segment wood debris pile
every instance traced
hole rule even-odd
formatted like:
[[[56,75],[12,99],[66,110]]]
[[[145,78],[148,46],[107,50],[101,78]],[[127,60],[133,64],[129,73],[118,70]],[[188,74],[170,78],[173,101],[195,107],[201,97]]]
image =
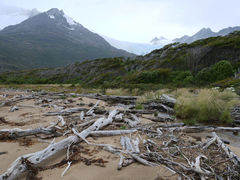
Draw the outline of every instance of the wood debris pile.
[[[95,95],[82,95],[58,93],[33,92],[29,96],[18,96],[1,103],[2,106],[10,106],[10,113],[25,107],[18,107],[16,103],[25,99],[34,99],[36,107],[51,107],[55,110],[44,113],[45,116],[55,116],[57,120],[48,126],[29,129],[24,129],[16,128],[0,130],[0,141],[16,140],[24,138],[34,138],[43,141],[48,141],[49,145],[43,150],[33,153],[24,155],[15,160],[7,171],[0,176],[0,179],[6,180],[11,179],[17,179],[22,176],[26,176],[33,179],[39,171],[65,166],[62,176],[67,172],[71,165],[82,162],[88,165],[94,164],[103,167],[109,162],[101,158],[91,158],[91,154],[93,154],[97,151],[107,151],[119,156],[119,162],[116,166],[118,170],[125,168],[133,163],[140,163],[147,166],[156,166],[163,165],[175,175],[183,179],[240,179],[240,160],[238,156],[234,154],[215,132],[228,130],[239,132],[240,128],[202,127],[190,127],[186,126],[182,123],[176,123],[172,116],[173,112],[173,106],[177,101],[167,95],[163,95],[162,102],[153,102],[149,104],[145,104],[145,110],[137,110],[133,109],[136,97],[130,97]],[[99,106],[99,101],[91,107],[72,107],[71,104],[75,101],[68,98],[61,97],[74,97],[78,98],[85,97],[97,99],[114,103],[120,103],[129,104],[121,107],[112,104],[108,110]],[[119,146],[108,144],[100,144],[88,140],[88,137],[96,137],[100,138],[106,136],[114,136],[119,138]],[[206,141],[188,134],[189,131],[212,131],[212,137]],[[52,165],[46,165],[49,160],[63,151],[65,155],[60,162]],[[148,119],[155,122],[147,123],[141,123],[142,114],[153,114],[155,111],[158,115]],[[1,117],[0,124],[7,124],[11,126],[21,126],[21,124],[14,124]],[[82,146],[83,144],[94,147],[94,151]],[[58,142],[54,142],[56,137],[63,137]],[[64,102],[61,107],[58,102]]]

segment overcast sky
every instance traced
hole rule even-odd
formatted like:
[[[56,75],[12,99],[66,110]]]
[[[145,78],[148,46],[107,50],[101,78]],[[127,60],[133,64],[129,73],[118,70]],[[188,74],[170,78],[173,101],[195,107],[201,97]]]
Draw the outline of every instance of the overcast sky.
[[[2,7],[6,5],[20,7],[26,9],[36,8],[40,11],[46,11],[51,8],[56,7],[64,10],[65,13],[70,16],[76,21],[93,31],[120,40],[136,42],[149,42],[152,38],[162,36],[171,39],[187,34],[191,35],[195,33],[203,27],[209,27],[216,31],[226,27],[240,25],[240,0],[1,0],[0,5]]]

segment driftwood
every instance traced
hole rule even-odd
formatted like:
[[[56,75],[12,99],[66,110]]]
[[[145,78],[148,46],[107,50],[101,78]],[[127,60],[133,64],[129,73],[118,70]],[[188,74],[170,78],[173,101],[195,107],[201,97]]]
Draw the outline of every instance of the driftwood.
[[[175,130],[179,130],[183,132],[189,133],[204,132],[204,131],[209,132],[216,132],[223,131],[236,132],[240,132],[240,127],[218,127],[202,126],[186,126],[182,127],[179,127]]]
[[[95,131],[91,132],[91,136],[114,136],[118,135],[129,134],[137,132],[137,131],[136,129],[133,129],[129,130],[115,130],[99,131]]]
[[[144,109],[149,110],[155,110],[155,111],[167,113],[172,114],[174,113],[174,109],[173,108],[163,104],[159,102],[158,102],[150,101],[152,102],[144,103]]]
[[[48,168],[46,165],[50,159],[62,152],[66,152],[64,159],[58,164],[66,167],[60,176],[64,176],[72,164],[76,163],[75,158],[79,155],[77,149],[81,148],[80,142],[86,143],[90,146],[96,146],[121,157],[117,166],[119,170],[134,162],[138,162],[148,166],[152,166],[163,165],[175,174],[179,175],[181,179],[236,179],[239,175],[239,165],[240,160],[224,143],[217,135],[213,133],[213,138],[204,143],[189,137],[192,136],[184,132],[219,131],[226,131],[239,132],[240,128],[201,126],[185,126],[184,123],[159,123],[157,122],[145,124],[141,124],[138,115],[158,112],[158,119],[153,120],[165,122],[174,120],[170,115],[176,100],[166,95],[161,96],[160,100],[152,103],[151,108],[143,110],[136,110],[130,109],[118,111],[116,110],[110,112],[108,117],[96,115],[99,108],[96,108],[98,103],[90,108],[76,108],[60,109],[58,103],[72,103],[72,100],[58,100],[63,96],[70,97],[70,94],[58,93],[48,93],[35,93],[31,97],[40,102],[39,106],[46,102],[41,99],[46,99],[49,107],[54,107],[57,112],[52,112],[46,113],[46,115],[59,116],[58,121],[43,130],[35,129],[29,129],[25,130],[17,129],[7,129],[0,131],[0,138],[4,134],[7,139],[34,135],[43,134],[56,136],[58,133],[59,135],[74,134],[56,143],[48,141],[42,141],[50,145],[41,151],[21,156],[15,161],[5,173],[0,176],[0,179],[18,179],[27,172],[30,172],[34,169],[41,171]],[[87,140],[87,136],[94,136],[98,137],[105,136],[113,136],[120,135],[120,140],[121,148],[108,144],[96,144],[92,143]],[[115,96],[94,95],[94,99],[99,96],[99,100],[107,99],[108,102],[116,102],[123,101],[131,103],[137,100],[133,99],[129,99],[123,96]],[[122,130],[117,130],[126,123],[134,129]],[[81,116],[67,116],[79,112]],[[99,130],[107,125],[112,125],[103,130]],[[54,129],[54,132],[49,132],[45,129]],[[104,109],[100,113],[108,113]],[[5,123],[5,121],[0,119],[1,123]],[[129,138],[124,134],[130,134]],[[165,113],[159,113],[161,111]]]
[[[52,135],[57,136],[55,137],[62,135],[58,132],[57,132],[55,127],[51,127],[47,128],[41,128],[29,129],[23,130],[18,128],[10,129],[4,129],[0,130],[0,139],[13,139],[23,137],[35,135],[41,134]]]
[[[51,144],[46,148],[41,151],[23,156],[18,158],[11,166],[7,171],[0,176],[0,179],[6,180],[10,180],[19,178],[20,177],[27,171],[28,167],[26,163],[23,163],[27,161],[31,163],[31,165],[35,167],[40,165],[48,160],[57,153],[63,150],[66,150],[69,146],[69,144],[74,144],[79,142],[82,140],[81,138],[86,138],[92,131],[96,131],[105,126],[112,123],[113,119],[113,117],[119,112],[116,110],[114,110],[109,113],[109,115],[107,119],[103,118],[98,119],[95,123],[88,128],[82,131],[80,134],[81,137],[77,136],[70,136],[67,138],[57,143],[53,143]],[[22,159],[26,159],[23,162]]]
[[[225,152],[228,157],[229,157],[232,162],[240,168],[240,158],[228,148],[229,147],[225,145],[223,141],[219,138],[215,132],[211,133],[213,134],[213,139],[217,142],[218,146],[222,148]]]
[[[136,96],[112,96],[108,95],[94,94],[81,94],[82,97],[86,97],[94,99],[102,100],[113,103],[118,103],[127,104],[131,103],[134,104],[136,102],[137,98]]]
[[[15,106],[11,107],[11,108],[9,112],[13,112],[17,110],[18,110],[20,109],[16,106]]]
[[[28,96],[22,96],[11,99],[7,101],[1,103],[0,106],[0,107],[7,106],[11,106],[19,101],[21,101],[27,99],[34,99],[34,96],[32,95]]]
[[[140,114],[152,114],[158,111],[156,110],[137,110],[131,109],[127,109],[125,110],[119,110],[119,112],[124,113]]]
[[[89,110],[85,108],[68,108],[70,109],[66,109],[56,112],[50,112],[43,114],[46,116],[61,116],[62,114],[62,116],[66,115],[70,115],[71,114],[80,112],[85,111],[85,112]]]
[[[165,94],[162,94],[160,98],[160,102],[170,107],[174,107],[174,106],[176,103],[176,99],[173,98]]]
[[[162,113],[158,113],[158,114],[155,118],[155,116],[151,118],[147,118],[155,122],[161,122],[174,121],[174,118],[168,114]]]

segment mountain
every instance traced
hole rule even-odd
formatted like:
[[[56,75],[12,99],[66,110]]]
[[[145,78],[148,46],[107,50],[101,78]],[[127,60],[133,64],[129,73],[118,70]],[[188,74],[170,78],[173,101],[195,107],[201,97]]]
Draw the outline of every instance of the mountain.
[[[203,39],[211,37],[222,36],[229,35],[227,34],[231,33],[235,31],[239,31],[240,30],[240,26],[235,26],[237,27],[231,27],[225,28],[217,32],[213,32],[210,28],[204,28],[202,29],[198,32],[192,36],[188,36],[186,35],[180,38],[175,39],[173,40],[174,42],[187,43],[191,43],[197,40]]]
[[[73,63],[67,66],[53,69],[36,69],[27,71],[4,73],[0,74],[0,83],[71,83],[78,83],[89,86],[92,85],[96,86],[109,85],[113,87],[128,87],[132,89],[133,87],[152,88],[152,84],[167,83],[184,83],[184,79],[189,81],[200,72],[211,77],[211,73],[207,72],[208,68],[223,60],[230,62],[235,69],[240,68],[240,32],[237,31],[226,36],[213,37],[196,41],[190,44],[178,44],[176,43],[167,45],[144,56],[138,56],[132,59],[116,58],[99,59],[81,62],[82,63]],[[142,83],[149,84],[144,86]]]
[[[172,42],[170,40],[166,39],[167,38],[160,36],[162,37],[157,38],[159,37],[156,37],[149,42],[153,45],[164,45],[169,44]]]
[[[54,8],[46,12],[38,14],[26,20],[19,24],[7,27],[0,31],[0,71],[36,68],[54,67],[63,66],[75,62],[91,59],[122,56],[127,57],[132,57],[134,55],[122,50],[113,47],[100,36],[97,34],[90,31],[66,15],[63,11]]]
[[[125,51],[139,55],[144,55],[156,49],[162,48],[166,44],[170,43],[166,38],[162,37],[159,38],[158,42],[144,43],[137,43],[124,41],[120,41],[103,35],[99,35],[102,37],[112,46],[119,49],[125,50]],[[14,7],[9,7],[0,3],[0,29],[1,29],[10,25],[16,25],[29,18],[40,13],[36,9],[30,10],[23,9]],[[95,31],[90,30],[93,32]]]
[[[162,43],[156,44],[138,43],[124,41],[120,41],[106,36],[101,36],[110,44],[114,47],[120,49],[126,50],[126,51],[139,55],[144,55],[151,52],[152,51],[156,49],[162,48],[162,47],[167,44]]]

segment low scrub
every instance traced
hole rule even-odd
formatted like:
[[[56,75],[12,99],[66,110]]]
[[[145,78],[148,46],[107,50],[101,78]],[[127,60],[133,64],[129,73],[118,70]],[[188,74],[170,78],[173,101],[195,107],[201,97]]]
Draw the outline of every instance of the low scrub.
[[[176,116],[184,121],[188,124],[193,124],[197,122],[201,123],[212,124],[232,124],[231,112],[231,108],[235,105],[239,103],[238,96],[233,92],[229,90],[225,90],[221,92],[215,89],[206,89],[190,91],[186,89],[181,91],[181,94],[178,93],[177,103],[175,107]]]

